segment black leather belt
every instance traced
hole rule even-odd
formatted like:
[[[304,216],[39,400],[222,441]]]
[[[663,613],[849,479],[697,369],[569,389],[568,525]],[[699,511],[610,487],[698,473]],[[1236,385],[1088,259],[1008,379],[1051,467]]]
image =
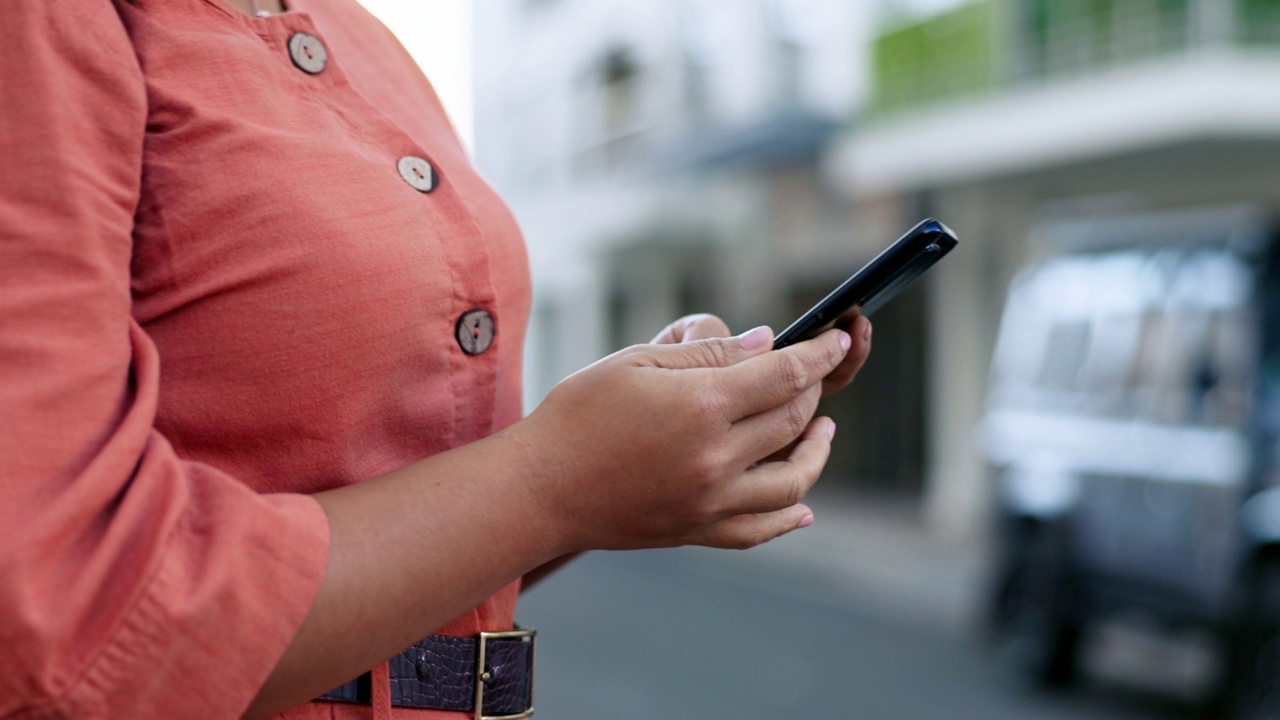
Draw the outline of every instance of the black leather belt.
[[[472,712],[477,720],[512,720],[529,717],[533,712],[533,681],[536,631],[520,629],[506,632],[483,632],[471,637],[434,635],[389,659],[392,706]],[[316,700],[370,704],[372,698],[371,677],[368,673],[321,696]]]

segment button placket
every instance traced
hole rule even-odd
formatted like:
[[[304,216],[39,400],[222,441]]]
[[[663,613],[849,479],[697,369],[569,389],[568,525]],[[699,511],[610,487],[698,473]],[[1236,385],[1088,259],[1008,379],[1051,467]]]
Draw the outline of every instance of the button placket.
[[[496,338],[496,322],[493,313],[482,308],[476,307],[462,313],[455,322],[455,340],[467,356],[481,355],[491,348]],[[272,32],[278,39],[282,30],[288,33],[284,38],[290,59],[296,67],[309,75],[317,75],[327,68],[329,58],[326,49],[319,37],[303,29],[288,29],[281,27]],[[396,161],[396,169],[402,180],[420,193],[431,193],[441,188],[441,176],[435,165],[425,157],[418,155],[402,155]],[[370,107],[372,119],[392,135],[399,136],[399,144],[407,140],[411,144],[401,150],[414,148],[417,143],[391,122],[378,108]],[[342,92],[352,92],[347,85],[340,64],[324,74],[327,79],[337,83]],[[474,298],[481,301],[490,292]],[[362,103],[367,101],[357,95],[355,99]],[[457,271],[451,258],[451,272]]]

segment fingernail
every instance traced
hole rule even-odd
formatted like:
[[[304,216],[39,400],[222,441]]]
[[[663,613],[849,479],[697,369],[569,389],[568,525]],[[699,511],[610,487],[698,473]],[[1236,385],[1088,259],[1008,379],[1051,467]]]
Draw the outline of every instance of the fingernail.
[[[836,429],[836,425],[834,421],[828,421],[827,432],[829,439],[833,439],[835,434]]]
[[[741,347],[746,350],[754,350],[766,344],[770,339],[772,334],[770,328],[766,326],[760,326],[740,335],[739,340]]]
[[[807,527],[813,524],[814,520],[814,516],[810,513],[804,516],[799,522],[796,527],[796,529],[802,529]]]
[[[851,338],[848,333],[839,330],[839,342],[844,352],[847,352],[851,346]]]
[[[865,324],[865,329],[863,333],[863,337],[864,341],[870,343],[872,336],[872,323],[868,320]]]

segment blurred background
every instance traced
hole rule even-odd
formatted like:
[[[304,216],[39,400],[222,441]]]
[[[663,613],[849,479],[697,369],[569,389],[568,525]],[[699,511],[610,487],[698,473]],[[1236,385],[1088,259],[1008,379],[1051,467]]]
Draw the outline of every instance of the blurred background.
[[[1280,265],[1275,264],[1280,178],[1280,0],[441,0],[429,4],[368,0],[432,76],[480,168],[514,208],[529,241],[535,291],[525,385],[530,409],[562,377],[622,346],[651,339],[668,321],[695,310],[720,314],[737,332],[766,322],[778,330],[920,219],[932,215],[956,230],[962,244],[921,282],[875,315],[875,352],[853,388],[824,405],[840,426],[827,474],[814,496],[815,526],[748,553],[681,551],[591,555],[528,594],[520,622],[540,629],[538,717],[1280,718]]]

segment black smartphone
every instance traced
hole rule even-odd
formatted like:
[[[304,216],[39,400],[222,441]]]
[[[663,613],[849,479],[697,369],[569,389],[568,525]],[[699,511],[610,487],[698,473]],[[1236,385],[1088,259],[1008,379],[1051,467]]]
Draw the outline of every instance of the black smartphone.
[[[815,306],[777,335],[773,348],[779,349],[810,338],[831,327],[837,319],[854,307],[860,307],[863,315],[869,315],[893,298],[958,244],[958,239],[952,231],[937,220],[925,219],[909,231],[845,281]]]

